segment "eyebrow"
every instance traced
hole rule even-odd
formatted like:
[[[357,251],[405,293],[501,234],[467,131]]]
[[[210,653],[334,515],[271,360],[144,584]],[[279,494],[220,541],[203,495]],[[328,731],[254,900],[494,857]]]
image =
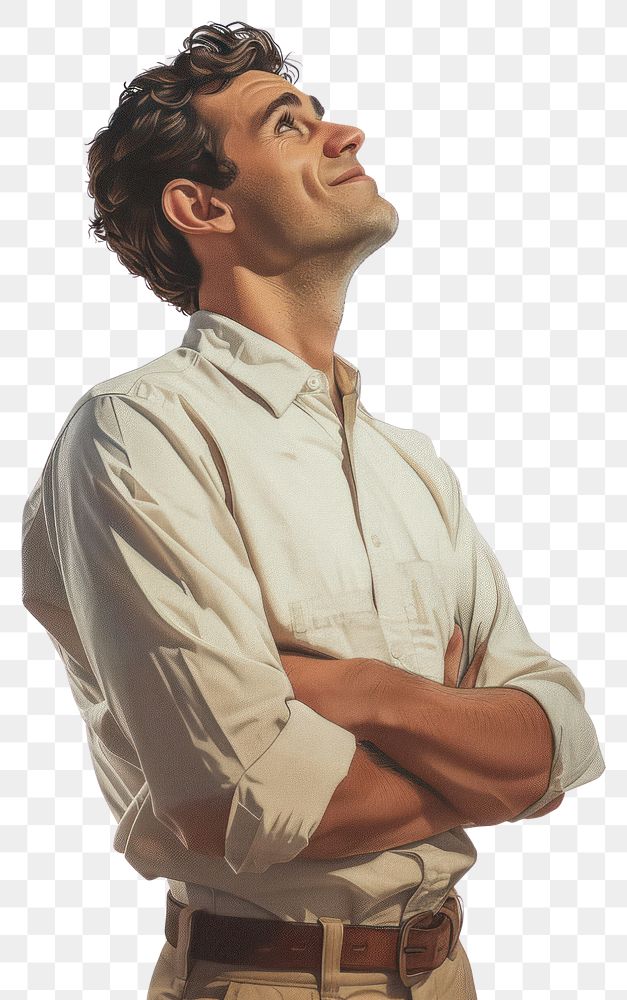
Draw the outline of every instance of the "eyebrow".
[[[251,127],[254,132],[258,132],[279,107],[286,106],[293,106],[302,107],[302,103],[299,96],[288,90],[271,101],[267,107],[253,116],[251,122]],[[326,110],[317,97],[310,95],[305,95],[308,96],[315,114],[321,117],[325,114]]]

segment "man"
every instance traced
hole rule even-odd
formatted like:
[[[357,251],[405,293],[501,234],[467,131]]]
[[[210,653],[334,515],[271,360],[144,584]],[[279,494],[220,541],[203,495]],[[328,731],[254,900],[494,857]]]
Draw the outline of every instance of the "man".
[[[285,61],[269,34],[247,26],[204,25],[192,32],[175,61],[135,77],[89,151],[90,190],[97,207],[92,227],[131,271],[191,319],[181,346],[143,367],[100,383],[85,393],[69,413],[23,513],[24,604],[47,629],[62,659],[82,717],[100,786],[118,822],[114,845],[144,877],[169,879],[166,941],[152,980],[149,997],[291,996],[295,987],[310,997],[476,997],[470,965],[459,939],[462,912],[454,886],[477,858],[465,828],[544,815],[559,805],[566,791],[598,777],[605,768],[581,687],[571,670],[533,642],[512,599],[502,570],[464,505],[458,480],[424,434],[376,421],[360,403],[360,372],[333,351],[349,281],[359,264],[395,234],[399,216],[356,159],[365,137],[360,128],[323,121],[324,108],[280,73]]]

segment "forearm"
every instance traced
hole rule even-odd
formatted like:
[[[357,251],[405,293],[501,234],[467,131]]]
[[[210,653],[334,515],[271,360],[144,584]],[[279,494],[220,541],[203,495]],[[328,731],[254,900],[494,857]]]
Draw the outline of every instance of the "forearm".
[[[431,789],[410,775],[402,775],[400,767],[375,748],[368,748],[358,743],[347,775],[337,787],[306,848],[299,853],[299,857],[315,859],[340,858],[387,850],[431,837],[463,824],[463,819],[452,806]],[[212,857],[224,857],[227,825],[231,807],[231,797],[180,810],[176,818],[178,836],[190,850]]]
[[[358,743],[349,771],[334,793],[307,847],[298,855],[307,858],[339,858],[392,849],[461,826],[491,825],[512,817],[541,796],[547,786],[553,751],[551,727],[541,707],[525,692],[508,688],[457,689],[447,687],[375,660],[318,658],[281,654],[286,669],[297,662],[311,668],[312,683],[305,685],[299,676],[298,697],[321,714],[376,745],[370,750]],[[232,801],[227,799],[194,806],[176,817],[180,839],[191,849],[210,856],[224,856],[226,829]],[[564,794],[533,815],[542,816],[556,808]],[[383,763],[377,749],[389,760]]]
[[[526,692],[512,688],[459,688],[446,686],[377,661],[371,661],[380,681],[372,705],[370,721],[364,723],[363,734],[396,761],[446,798],[451,805],[478,825],[491,825],[510,819],[541,797],[548,785],[553,754],[553,738],[549,720],[540,705]]]
[[[326,833],[327,823],[333,828],[336,822],[335,809],[339,810],[337,821],[341,827],[344,802],[342,792],[347,794],[347,816],[364,836],[370,821],[390,821],[389,833],[393,840],[398,834],[398,823],[407,823],[408,817],[415,825],[413,839],[425,839],[460,825],[469,826],[477,825],[466,811],[461,811],[441,789],[436,790],[414,770],[404,767],[398,759],[376,745],[368,751],[371,765],[377,767],[373,775],[375,786],[360,784],[351,771],[337,789],[338,798],[329,804],[322,831]],[[282,664],[291,680],[295,696],[324,717],[354,733],[358,740],[375,743],[370,737],[374,703],[380,678],[376,670],[381,661],[364,658],[334,658],[308,654],[279,651]],[[395,796],[402,815],[397,810],[390,813],[389,796]],[[354,760],[358,768],[364,753],[358,744]],[[385,760],[385,764],[375,759],[377,748]],[[366,759],[360,773],[362,777],[367,764]],[[327,856],[333,856],[338,844]],[[397,840],[395,846],[403,842]]]
[[[553,756],[553,740],[551,726],[541,706],[528,693],[514,688],[457,688],[438,683],[374,659],[339,659],[281,652],[281,661],[292,680],[296,697],[333,722],[352,731],[358,739],[370,740],[413,776],[425,782],[461,816],[466,818],[463,825],[492,825],[514,817],[544,793],[548,784]],[[560,798],[534,815],[542,816],[559,805]]]
[[[299,857],[315,859],[340,858],[387,850],[428,838],[462,824],[462,818],[451,804],[425,785],[377,762],[366,748],[358,743],[348,774],[337,787],[320,822]]]
[[[392,849],[415,841],[422,840],[461,825],[462,819],[451,805],[422,783],[377,760],[378,754],[358,744],[347,775],[337,787],[320,822],[299,857],[315,859],[340,858]],[[224,857],[226,831],[232,800],[228,798],[207,803],[203,808],[196,806],[178,817],[179,836],[189,849],[213,857]]]
[[[292,684],[295,697],[309,706],[322,716],[354,733],[359,738],[367,739],[359,733],[362,722],[370,719],[372,712],[371,687],[377,683],[376,666],[380,661],[364,658],[341,658],[325,657],[315,654],[286,652],[279,650],[281,662]]]

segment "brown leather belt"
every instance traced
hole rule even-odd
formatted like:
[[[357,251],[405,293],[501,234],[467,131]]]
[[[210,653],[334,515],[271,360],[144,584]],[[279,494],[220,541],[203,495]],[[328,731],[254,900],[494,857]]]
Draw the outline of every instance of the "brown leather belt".
[[[261,969],[290,969],[320,973],[324,927],[318,922],[300,922],[217,915],[200,909],[193,912],[189,949],[189,957],[193,959],[248,965]],[[405,986],[411,986],[422,973],[436,969],[452,953],[458,941],[463,919],[463,904],[454,889],[436,913],[426,911],[409,918],[399,927],[344,924],[340,971],[370,970],[375,971],[396,971]],[[168,892],[165,929],[166,939],[175,949],[177,945],[179,914],[185,907]]]

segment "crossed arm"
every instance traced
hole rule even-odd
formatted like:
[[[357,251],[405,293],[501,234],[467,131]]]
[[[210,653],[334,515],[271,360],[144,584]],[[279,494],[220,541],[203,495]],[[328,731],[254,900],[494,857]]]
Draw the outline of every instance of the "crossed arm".
[[[379,660],[335,659],[282,652],[281,659],[297,697],[320,714],[355,733],[358,743],[354,764],[301,856],[326,858],[333,842],[340,857],[350,852],[350,824],[363,853],[363,818],[355,808],[355,796],[362,792],[362,809],[370,810],[368,850],[383,849],[435,835],[457,826],[495,825],[515,816],[543,795],[548,785],[553,754],[553,740],[550,723],[539,703],[527,692],[513,688],[474,688],[474,683],[486,646],[480,646],[461,684],[457,686],[456,654],[461,637],[457,626],[445,657],[444,685],[393,667]],[[563,793],[532,815],[537,818],[557,808],[563,799]],[[347,828],[340,835],[342,806],[346,811]],[[373,841],[379,828],[381,840]]]

